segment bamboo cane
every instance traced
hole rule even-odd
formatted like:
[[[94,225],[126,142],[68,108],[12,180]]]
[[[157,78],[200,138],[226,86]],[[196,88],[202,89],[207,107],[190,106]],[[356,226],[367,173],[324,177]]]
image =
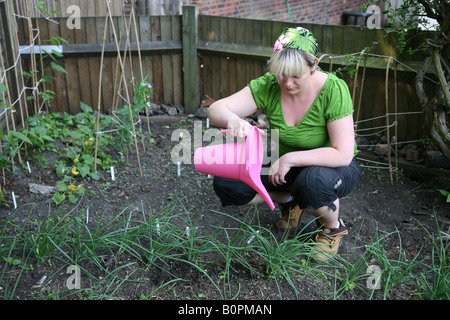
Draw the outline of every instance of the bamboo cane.
[[[26,0],[26,16],[28,24],[29,37],[30,47],[30,52],[31,70],[37,70],[36,58],[34,52],[34,33],[32,25],[31,13],[30,8],[30,4],[29,0]],[[34,97],[33,102],[34,110],[34,114],[38,114],[37,104],[38,96],[35,95],[36,90],[33,90],[33,95]],[[37,82],[36,73],[33,72],[31,80],[32,80],[32,88],[35,88]]]
[[[358,122],[359,120],[360,111],[362,102],[363,91],[365,78],[366,75],[367,59],[368,58],[364,59],[364,64],[363,71],[362,75],[360,88],[359,99],[358,103],[356,120],[354,121]]]
[[[385,84],[385,98],[386,116],[387,136],[388,151],[388,156],[389,172],[391,184],[393,184],[392,168],[391,157],[391,151],[390,153],[391,147],[390,139],[389,120],[389,110],[388,99],[389,95],[388,90],[388,80],[390,64],[393,57],[389,57],[389,58],[386,69]]]
[[[100,111],[101,103],[101,97],[103,66],[104,54],[105,50],[106,34],[108,27],[108,20],[106,17],[105,22],[105,24],[103,38],[103,42],[101,56],[100,68],[99,75],[98,98],[97,111],[96,137],[95,147],[94,158],[94,170],[97,170],[97,163],[98,147],[99,127],[100,117],[101,109]]]
[[[398,104],[397,91],[397,63],[394,59],[394,104],[395,124],[395,135],[396,139],[395,148],[395,165],[397,170],[396,171],[396,181],[397,183],[399,178],[398,169],[398,118],[397,114],[398,112],[397,108],[398,110],[397,102]]]
[[[105,0],[106,4],[107,4],[108,14],[111,23],[111,27],[113,31],[115,41],[117,50],[118,52],[118,56],[120,56],[120,49],[117,37],[115,28],[113,23],[111,11],[110,4],[108,0]],[[140,175],[142,176],[142,169],[140,161],[139,149],[137,143],[134,121],[132,121],[131,120],[133,134],[135,145],[137,155],[137,159],[139,168]],[[122,59],[120,59],[120,63],[122,74],[123,82],[126,83],[125,79],[124,66]],[[130,101],[130,97],[128,89],[129,88],[125,85],[124,87],[126,92],[126,97],[128,101]],[[130,118],[132,120],[133,116],[132,112],[131,107],[129,104],[129,108]]]
[[[42,49],[41,47],[42,43],[41,38],[40,31],[39,31],[38,38],[38,44],[39,46],[41,71],[42,77],[45,77],[45,70],[43,58]],[[39,21],[36,7],[34,7],[35,9],[35,17],[36,25],[37,29],[40,30]],[[45,101],[46,114],[48,115],[49,114],[48,101]],[[43,86],[44,93],[46,90],[46,84],[44,81]]]
[[[129,54],[130,60],[131,70],[133,70],[132,63],[131,47],[128,40],[130,35],[131,22],[134,22],[133,23],[136,39],[138,51],[139,62],[140,70],[140,78],[142,82],[144,79],[142,60],[140,45],[139,36],[137,30],[137,26],[135,16],[135,10],[134,8],[135,0],[132,0],[131,4],[131,8],[130,17],[128,25],[126,32],[127,36],[127,39],[125,47],[124,60],[125,62],[125,54],[128,48],[129,48],[130,52]],[[147,123],[148,132],[150,133],[150,123],[148,113],[148,108],[145,108]],[[142,142],[143,146],[145,152],[145,148],[144,137]],[[141,132],[142,130],[142,125],[140,124]]]

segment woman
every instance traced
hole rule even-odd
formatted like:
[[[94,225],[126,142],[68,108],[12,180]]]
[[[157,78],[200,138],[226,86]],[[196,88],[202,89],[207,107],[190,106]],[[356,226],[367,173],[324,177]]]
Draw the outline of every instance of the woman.
[[[349,233],[339,216],[339,199],[348,194],[357,184],[361,171],[355,158],[357,151],[354,137],[353,108],[348,88],[344,81],[331,74],[318,70],[317,41],[309,30],[299,27],[286,29],[276,41],[272,56],[268,63],[269,72],[263,76],[252,81],[242,90],[211,105],[208,111],[208,117],[213,124],[227,128],[227,133],[240,138],[245,137],[252,126],[242,118],[261,110],[265,112],[271,128],[279,131],[279,158],[271,165],[269,173],[261,178],[273,201],[279,203],[282,219],[276,224],[282,229],[289,229],[297,227],[302,213],[306,212],[317,218],[319,231],[316,235],[313,253],[316,259],[325,260],[337,252],[342,236]],[[223,205],[238,205],[260,203],[264,201],[260,195],[241,181],[215,177],[214,188]]]

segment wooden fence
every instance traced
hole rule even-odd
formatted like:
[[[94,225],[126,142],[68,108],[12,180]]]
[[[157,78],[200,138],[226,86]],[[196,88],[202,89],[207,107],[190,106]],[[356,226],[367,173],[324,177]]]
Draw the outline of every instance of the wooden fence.
[[[73,10],[74,6],[78,9],[81,17],[103,17],[107,15],[107,4],[103,1],[97,0],[93,1],[85,0],[47,0],[42,5],[44,10],[52,14],[53,17],[68,17],[74,14]],[[181,15],[182,7],[186,0],[141,0],[134,2],[134,8],[136,15]],[[16,14],[23,16],[30,14],[33,18],[40,15],[33,0],[13,0]],[[121,0],[110,0],[110,7],[113,16],[120,16],[124,13],[128,15],[132,7],[132,0],[127,1]]]
[[[126,77],[128,86],[146,76],[153,87],[153,104],[183,104],[190,113],[195,112],[202,96],[208,95],[215,100],[235,92],[266,71],[266,63],[271,53],[274,41],[285,27],[298,25],[293,23],[198,15],[197,6],[184,6],[182,16],[136,16],[136,29],[131,28],[129,35],[131,59],[126,60]],[[56,78],[48,85],[50,90],[57,92],[50,111],[76,113],[80,111],[80,102],[93,106],[97,106],[99,89],[101,85],[101,111],[105,112],[114,106],[113,96],[118,77],[117,47],[110,27],[106,35],[105,54],[101,84],[99,83],[100,66],[105,18],[101,17],[81,18],[80,29],[67,28],[67,18],[55,19],[57,23],[43,19],[38,20],[42,43],[47,44],[50,37],[62,37],[70,43],[63,46],[64,58],[58,62],[67,70],[67,74],[53,72],[48,66],[44,71]],[[386,113],[398,113],[398,140],[414,140],[422,137],[422,120],[414,86],[415,72],[404,66],[418,67],[416,61],[397,65],[394,60],[372,56],[367,59],[363,87],[361,91],[363,65],[360,66],[357,79],[344,76],[352,92],[359,119],[376,119],[361,123],[361,127],[376,127],[386,125]],[[370,29],[351,26],[338,26],[302,24],[314,33],[319,42],[319,52],[331,55],[322,60],[321,66],[324,70],[335,69],[348,60],[349,54],[358,53],[375,41],[380,42],[370,53],[396,57],[395,40],[385,34],[383,30]],[[115,28],[122,37],[122,55],[125,41],[124,22],[121,17],[113,17]],[[24,24],[19,40],[22,45],[28,45],[28,29]],[[391,68],[386,70],[389,61]],[[393,65],[397,70],[394,76]],[[392,116],[388,121],[395,121]]]

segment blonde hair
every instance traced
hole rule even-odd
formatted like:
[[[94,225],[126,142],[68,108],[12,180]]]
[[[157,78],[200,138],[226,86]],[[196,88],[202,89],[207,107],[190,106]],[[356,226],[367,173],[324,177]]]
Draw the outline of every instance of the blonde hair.
[[[290,48],[284,48],[274,51],[268,63],[268,71],[273,74],[277,77],[285,78],[300,77],[304,74],[305,70],[305,64],[313,69],[318,63],[317,57],[310,53],[306,52],[302,50]]]

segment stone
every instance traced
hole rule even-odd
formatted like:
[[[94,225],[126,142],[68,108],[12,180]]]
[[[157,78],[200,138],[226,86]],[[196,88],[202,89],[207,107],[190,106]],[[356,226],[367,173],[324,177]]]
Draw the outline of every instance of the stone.
[[[151,107],[148,108],[148,114],[152,116],[153,115],[158,115],[162,113],[161,108],[161,106],[160,105],[152,104]]]
[[[177,108],[173,107],[169,107],[166,109],[166,113],[170,116],[174,116],[178,114],[178,112]]]
[[[30,183],[29,186],[29,190],[32,194],[33,193],[44,195],[48,195],[53,193],[56,192],[57,188],[52,186],[41,185],[33,183]]]
[[[207,113],[208,107],[201,107],[196,111],[195,116],[199,118],[207,118],[206,111]]]
[[[178,103],[175,107],[177,111],[179,114],[183,114],[185,110],[183,105],[179,104]]]
[[[375,147],[375,148],[373,152],[378,155],[382,155],[385,156],[389,155],[390,152],[392,152],[392,148],[391,147],[390,149],[388,144],[384,144],[378,143]]]
[[[419,160],[420,154],[419,150],[415,149],[407,149],[405,153],[405,159],[409,161],[417,162]]]

